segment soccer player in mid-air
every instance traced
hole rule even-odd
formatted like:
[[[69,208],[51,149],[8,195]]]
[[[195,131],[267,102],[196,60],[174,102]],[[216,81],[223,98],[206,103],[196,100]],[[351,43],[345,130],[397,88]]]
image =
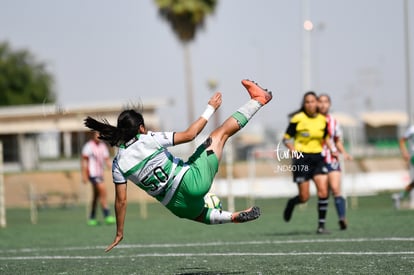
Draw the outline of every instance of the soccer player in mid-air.
[[[211,97],[204,113],[183,132],[152,132],[147,130],[141,113],[131,109],[123,111],[118,117],[117,126],[113,126],[105,121],[98,121],[90,117],[85,118],[85,125],[89,128],[100,133],[100,139],[107,141],[110,145],[120,147],[113,161],[112,173],[115,186],[115,208],[117,229],[115,239],[104,251],[108,252],[123,239],[127,197],[127,180],[131,181],[159,201],[176,216],[207,224],[238,223],[246,222],[257,219],[260,215],[259,207],[254,206],[246,210],[233,213],[205,207],[204,197],[211,187],[214,178],[218,170],[219,162],[222,156],[224,145],[228,139],[246,125],[256,112],[272,99],[272,94],[259,86],[254,82],[246,79],[241,82],[249,94],[251,99],[243,105],[219,127],[212,132],[205,142],[201,144],[186,162],[172,155],[166,148],[191,141],[203,130],[209,119],[222,103],[221,93],[217,92]]]

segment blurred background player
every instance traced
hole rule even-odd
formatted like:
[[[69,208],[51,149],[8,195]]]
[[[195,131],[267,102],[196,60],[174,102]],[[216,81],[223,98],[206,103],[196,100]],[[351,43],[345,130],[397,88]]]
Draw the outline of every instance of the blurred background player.
[[[407,129],[402,138],[400,138],[399,143],[401,153],[409,168],[410,176],[410,183],[399,193],[393,194],[394,205],[396,209],[399,209],[401,200],[409,197],[411,191],[414,187],[414,124]],[[408,147],[407,145],[408,142]]]
[[[83,146],[82,151],[81,169],[82,181],[85,185],[89,181],[91,184],[93,193],[88,225],[94,226],[99,224],[96,218],[98,199],[102,210],[105,222],[106,224],[115,224],[115,217],[111,216],[107,201],[107,193],[104,181],[104,174],[105,164],[109,169],[111,166],[111,162],[109,156],[109,151],[106,144],[99,139],[99,132],[93,132],[90,140]]]
[[[322,154],[323,144],[327,136],[327,125],[326,118],[318,112],[318,106],[317,95],[311,91],[304,94],[301,107],[298,111],[293,112],[288,116],[291,118],[283,139],[284,144],[289,150],[292,156],[292,161],[293,181],[297,184],[299,193],[298,195],[288,200],[283,215],[285,221],[289,222],[296,205],[307,202],[310,196],[310,180],[313,180],[316,186],[318,199],[318,223],[317,234],[324,234],[329,233],[325,228],[326,216],[328,205],[328,184],[327,169]]]
[[[123,239],[127,200],[127,181],[129,180],[160,202],[176,216],[207,224],[238,223],[251,221],[257,219],[260,215],[260,208],[255,206],[240,212],[231,212],[218,209],[205,207],[204,196],[209,192],[221,160],[224,146],[227,140],[245,126],[258,110],[272,99],[272,94],[264,90],[255,83],[248,80],[242,80],[242,84],[250,95],[250,100],[243,105],[220,126],[213,131],[203,144],[199,146],[186,162],[172,155],[166,148],[192,141],[204,128],[216,109],[220,107],[222,100],[222,94],[217,92],[211,97],[204,113],[183,132],[157,132],[147,131],[142,114],[134,110],[125,110],[119,115],[116,127],[104,122],[100,122],[88,116],[85,120],[85,126],[100,133],[99,138],[108,142],[112,146],[120,147],[114,159],[112,171],[115,186],[115,207],[117,230],[113,243],[108,246],[105,251],[109,251]]]
[[[341,169],[340,165],[339,154],[342,154],[345,160],[352,160],[352,158],[346,151],[341,140],[342,136],[342,132],[339,124],[335,118],[329,114],[331,103],[330,97],[326,94],[321,94],[318,98],[318,104],[319,112],[326,117],[327,123],[328,135],[330,140],[331,150],[325,142],[323,149],[323,154],[328,170],[328,181],[329,187],[334,197],[335,205],[339,220],[339,225],[341,230],[347,229],[346,210],[346,202],[341,193]]]

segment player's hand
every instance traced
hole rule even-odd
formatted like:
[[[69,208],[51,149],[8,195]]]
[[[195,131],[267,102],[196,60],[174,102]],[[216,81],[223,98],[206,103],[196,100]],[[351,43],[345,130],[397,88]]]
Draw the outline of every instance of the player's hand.
[[[210,105],[216,110],[219,108],[222,102],[222,94],[220,92],[216,92],[210,99],[208,103]]]
[[[331,156],[335,158],[335,159],[339,159],[340,154],[339,153],[339,152],[335,150],[336,151],[331,151]]]
[[[105,252],[108,252],[122,241],[123,237],[123,235],[117,235],[115,238],[115,239],[112,244],[108,246],[105,250]]]
[[[348,161],[352,161],[353,159],[354,158],[350,155],[346,153],[342,154],[344,155],[344,159]]]

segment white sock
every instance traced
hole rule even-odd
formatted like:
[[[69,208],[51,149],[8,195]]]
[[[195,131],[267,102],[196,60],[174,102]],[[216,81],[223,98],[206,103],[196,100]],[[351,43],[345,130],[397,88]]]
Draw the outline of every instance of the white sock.
[[[232,213],[227,211],[223,211],[218,209],[211,209],[209,218],[210,222],[210,224],[218,224],[229,223],[233,220],[231,220],[232,216]]]
[[[262,106],[258,101],[251,99],[247,102],[247,103],[240,107],[237,111],[244,115],[248,121],[249,120],[252,119],[251,118]]]

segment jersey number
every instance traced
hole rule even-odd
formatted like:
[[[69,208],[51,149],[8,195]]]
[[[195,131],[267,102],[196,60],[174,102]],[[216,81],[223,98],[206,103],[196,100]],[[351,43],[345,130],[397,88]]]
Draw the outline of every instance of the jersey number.
[[[164,185],[162,184],[159,185],[153,182],[153,180],[150,180],[150,176],[154,176],[159,183],[163,183],[167,182],[169,178],[168,174],[159,166],[157,166],[152,170],[152,174],[150,173],[144,178],[141,180],[141,184],[146,187],[149,188],[151,188],[150,191],[153,192],[157,191],[164,187]]]

